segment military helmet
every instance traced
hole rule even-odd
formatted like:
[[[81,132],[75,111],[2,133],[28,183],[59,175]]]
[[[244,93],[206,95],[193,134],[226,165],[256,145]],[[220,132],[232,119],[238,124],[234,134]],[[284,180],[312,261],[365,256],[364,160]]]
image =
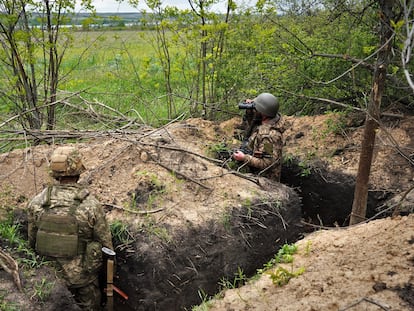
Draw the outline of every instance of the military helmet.
[[[49,166],[51,173],[52,177],[71,176],[77,176],[81,174],[85,169],[84,165],[82,163],[81,157],[77,148],[70,146],[63,146],[55,149],[51,157]]]
[[[264,115],[274,118],[276,116],[279,110],[279,104],[277,98],[273,95],[269,93],[260,93],[254,100],[255,105],[255,109]]]

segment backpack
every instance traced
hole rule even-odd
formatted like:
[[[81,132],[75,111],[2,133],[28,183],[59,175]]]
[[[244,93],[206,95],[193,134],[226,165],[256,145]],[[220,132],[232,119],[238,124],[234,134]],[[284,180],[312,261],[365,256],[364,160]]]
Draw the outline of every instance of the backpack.
[[[78,222],[75,216],[75,211],[82,201],[79,197],[77,192],[72,194],[66,190],[66,197],[62,199],[55,197],[51,200],[52,193],[54,186],[49,186],[47,190],[47,197],[46,202],[42,205],[44,211],[41,215],[37,223],[37,230],[35,248],[38,253],[45,256],[60,258],[71,258],[83,253],[85,249],[85,243],[80,241],[79,236],[79,227]],[[65,189],[65,187],[61,187],[60,189]],[[68,192],[71,195],[67,197]]]

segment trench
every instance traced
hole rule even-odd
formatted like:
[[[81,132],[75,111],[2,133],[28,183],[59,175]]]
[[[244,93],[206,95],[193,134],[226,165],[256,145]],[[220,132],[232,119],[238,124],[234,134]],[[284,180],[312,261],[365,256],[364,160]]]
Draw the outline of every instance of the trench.
[[[281,182],[293,188],[298,192],[302,199],[302,217],[304,221],[317,226],[347,226],[349,223],[349,218],[351,213],[355,187],[355,178],[340,172],[330,171],[322,167],[315,167],[306,172],[300,165],[294,163],[283,167]],[[375,191],[371,190],[368,192],[366,218],[370,218],[374,216],[378,213],[378,207],[390,198],[392,194],[384,191]]]
[[[123,299],[115,294],[114,310],[157,310],[161,311],[190,310],[192,306],[200,304],[204,298],[213,296],[220,291],[223,280],[233,281],[238,272],[243,271],[243,275],[250,277],[276,254],[278,249],[286,243],[293,243],[302,237],[304,233],[314,230],[316,225],[331,226],[344,226],[348,224],[354,189],[354,178],[337,172],[330,172],[321,168],[313,169],[304,176],[302,167],[292,164],[283,167],[281,182],[289,188],[292,192],[290,205],[283,215],[284,218],[292,221],[294,225],[283,229],[283,221],[267,206],[260,206],[251,212],[253,219],[260,219],[261,226],[244,217],[246,211],[234,209],[229,228],[225,229],[216,223],[210,223],[200,228],[190,227],[177,236],[173,244],[154,240],[142,233],[138,233],[133,252],[123,251],[117,253],[118,266],[116,284],[129,295],[128,301]],[[370,191],[368,196],[367,217],[371,217],[376,213],[376,209],[387,197],[387,193]],[[300,224],[294,219],[301,219]]]

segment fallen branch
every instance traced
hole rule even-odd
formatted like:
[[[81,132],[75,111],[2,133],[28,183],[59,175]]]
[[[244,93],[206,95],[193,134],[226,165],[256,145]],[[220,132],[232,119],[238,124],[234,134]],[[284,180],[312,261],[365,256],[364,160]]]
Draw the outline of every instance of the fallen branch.
[[[397,216],[401,208],[403,202],[409,193],[413,190],[414,190],[414,186],[413,186],[407,190],[400,199],[398,203],[396,205],[394,210],[392,214],[392,218],[393,217]]]
[[[15,284],[19,290],[20,291],[22,291],[22,286],[19,273],[18,265],[16,261],[7,253],[3,250],[0,249],[0,265],[5,271],[11,275]]]
[[[324,230],[328,230],[345,229],[349,227],[337,227],[339,226],[333,227],[324,226],[322,225],[318,225],[304,221],[302,219],[301,223],[307,226],[309,226],[318,229]]]
[[[69,130],[28,130],[24,131],[20,130],[18,131],[0,131],[0,134],[8,134],[21,135],[24,137],[10,137],[0,138],[0,141],[16,141],[29,140],[46,141],[58,139],[87,139],[99,137],[105,137],[109,136],[114,137],[124,135],[134,135],[139,134],[143,131],[139,130],[135,131],[109,130],[111,131],[76,130],[71,131]]]
[[[337,310],[340,311],[344,311],[354,307],[355,306],[365,301],[366,302],[373,304],[379,307],[383,310],[387,311],[392,310],[387,306],[385,306],[371,299],[364,297],[358,301],[344,308]]]
[[[223,161],[221,160],[216,159],[208,157],[198,153],[179,147],[166,145],[161,145],[152,143],[140,142],[140,144],[148,146],[175,151],[183,152],[194,155],[214,163],[223,164]]]
[[[142,211],[133,210],[116,205],[107,203],[104,203],[102,204],[111,208],[114,208],[126,211],[131,213],[138,214],[150,214],[159,212],[163,210],[164,210],[164,208],[160,208],[151,210],[140,210]]]
[[[154,160],[153,161],[162,167],[166,169],[170,172],[177,176],[179,176],[196,184],[202,187],[203,188],[211,191],[212,190],[211,188],[196,180],[180,172],[173,169],[174,168],[169,167],[166,165],[157,160],[152,159]]]

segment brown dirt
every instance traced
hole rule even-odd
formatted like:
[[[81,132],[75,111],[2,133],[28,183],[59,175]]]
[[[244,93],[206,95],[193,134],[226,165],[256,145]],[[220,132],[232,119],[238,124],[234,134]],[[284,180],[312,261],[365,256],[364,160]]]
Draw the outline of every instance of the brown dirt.
[[[215,300],[209,310],[214,311],[229,310],[278,310],[289,311],[338,310],[414,310],[414,290],[413,285],[414,277],[414,215],[407,216],[378,220],[346,229],[324,230],[311,234],[297,243],[298,249],[292,264],[281,264],[265,273],[262,277],[240,288],[228,290],[219,298]],[[290,272],[295,272],[305,268],[305,273],[291,279],[288,284],[281,286],[274,285],[270,276],[275,274],[279,267],[283,267]]]
[[[198,156],[194,157],[192,153],[213,157],[208,147],[225,141],[229,146],[235,143],[232,138],[234,125],[240,120],[234,119],[219,124],[198,119],[185,120],[160,129],[148,129],[135,132],[102,136],[76,143],[85,159],[85,165],[88,170],[82,177],[82,182],[88,184],[92,192],[105,204],[109,221],[122,220],[137,228],[149,229],[163,240],[169,240],[175,234],[189,228],[223,218],[223,212],[257,196],[269,195],[267,191],[246,179],[237,177],[218,165],[211,165],[211,161]],[[385,310],[414,310],[412,283],[414,255],[412,246],[414,219],[411,215],[373,221],[350,228],[321,231],[309,235],[299,242],[299,254],[295,256],[293,269],[304,266],[305,272],[282,287],[274,286],[266,274],[255,282],[238,289],[226,291],[223,298],[214,303],[212,310],[339,310],[358,302],[356,306],[346,310],[378,310],[378,304]],[[311,117],[287,117],[291,125],[285,135],[286,141],[285,154],[298,160],[302,168],[311,167],[313,172],[338,171],[354,177],[357,171],[363,119],[359,116],[345,120],[335,114]],[[414,175],[413,163],[414,143],[414,117],[384,119],[384,125],[378,132],[369,190],[386,191],[401,196],[412,187]],[[50,181],[46,169],[48,158],[56,144],[41,145],[0,155],[0,193],[3,211],[13,206],[23,209],[29,199],[38,192]],[[37,310],[30,299],[34,287],[26,282],[25,293],[18,297],[10,296],[12,283],[7,277],[3,277],[0,286],[0,293],[6,293],[4,300],[20,301],[22,310]],[[411,190],[400,205],[405,212],[413,212],[414,194]],[[140,251],[151,251],[142,245]],[[171,146],[188,151],[172,150]],[[284,195],[281,189],[276,195]]]

